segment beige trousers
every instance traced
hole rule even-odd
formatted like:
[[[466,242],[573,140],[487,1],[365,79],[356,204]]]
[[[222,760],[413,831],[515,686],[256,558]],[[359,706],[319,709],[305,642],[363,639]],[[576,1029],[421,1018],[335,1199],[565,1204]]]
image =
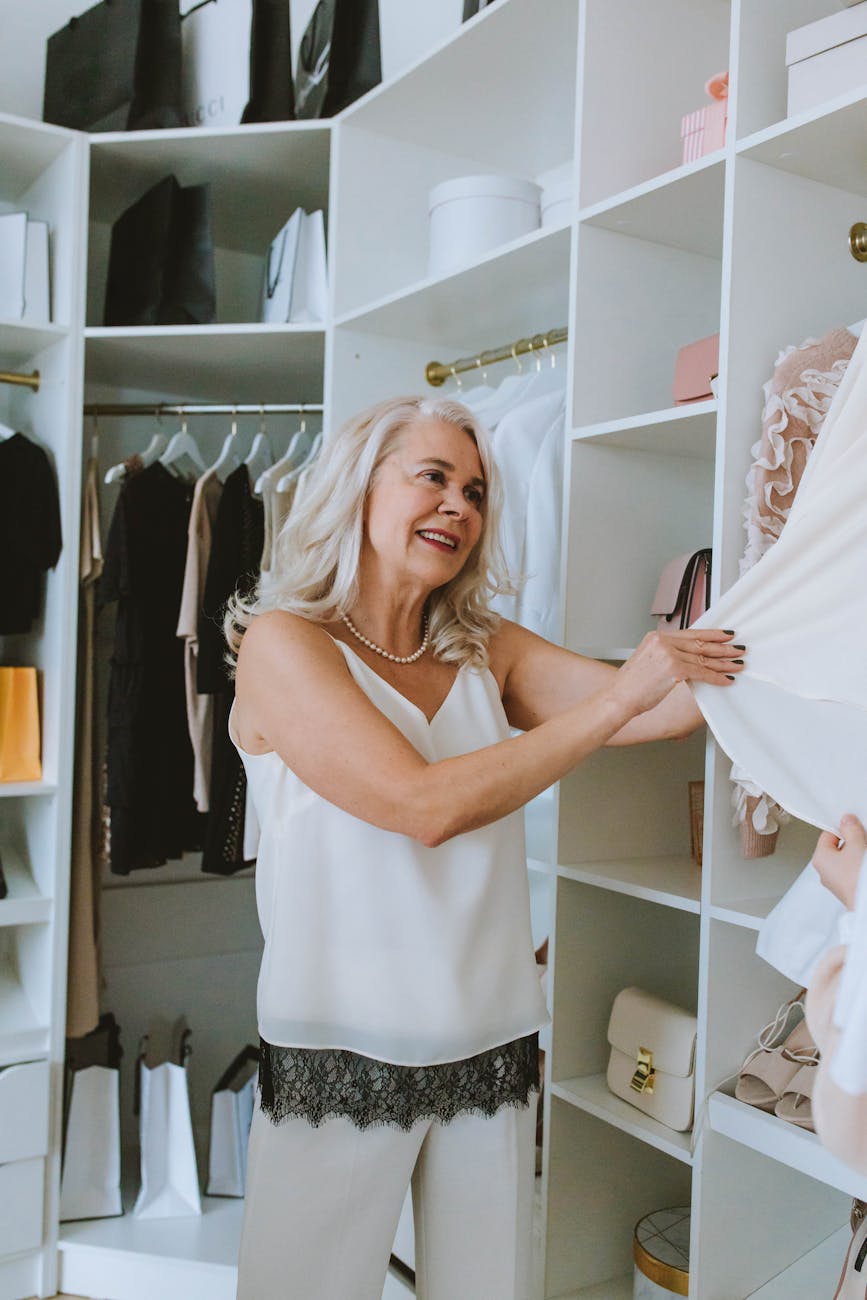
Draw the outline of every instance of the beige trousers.
[[[490,1118],[462,1114],[446,1125],[421,1119],[409,1132],[383,1126],[361,1131],[345,1118],[332,1118],[316,1129],[303,1119],[290,1119],[276,1126],[256,1107],[250,1140],[245,1211],[239,1263],[238,1300],[381,1300],[389,1257],[407,1188],[411,1183],[414,1214],[418,1300],[532,1300],[532,1232],[536,1097],[525,1109],[505,1107]]]

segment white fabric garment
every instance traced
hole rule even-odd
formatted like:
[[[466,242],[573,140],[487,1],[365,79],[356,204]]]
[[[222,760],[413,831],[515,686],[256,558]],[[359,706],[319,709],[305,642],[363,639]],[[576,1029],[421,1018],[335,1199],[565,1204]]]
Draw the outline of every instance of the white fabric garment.
[[[729,756],[790,813],[823,829],[835,830],[847,811],[867,821],[867,585],[864,580],[867,548],[867,338],[862,335],[818,437],[782,535],[775,545],[694,626],[732,627],[747,648],[746,668],[730,690],[695,684],[695,697],[716,737]],[[835,941],[842,911],[810,865],[768,919],[759,942],[759,953],[786,973],[810,968]]]
[[[536,969],[532,940],[522,812],[518,812],[431,849],[402,834],[385,831],[341,810],[304,785],[274,752],[254,757],[239,748],[262,825],[256,876],[257,905],[265,943],[257,996],[259,1034],[272,1045],[346,1049],[396,1064],[423,1065],[462,1059],[533,1032],[549,1020]],[[494,675],[462,665],[448,696],[432,721],[366,664],[346,643],[338,642],[357,685],[430,763],[457,756],[508,738],[510,731]]]
[[[416,1296],[421,1300],[529,1300],[532,1295],[532,1236],[535,1097],[527,1108],[503,1107],[493,1116],[459,1115],[447,1124],[420,1119],[408,1132],[386,1125],[359,1130],[346,1118],[332,1118],[316,1129],[306,1119],[292,1118],[275,1125],[256,1107],[248,1152],[248,1176],[238,1273],[238,1300],[381,1300],[389,1256],[407,1188],[412,1186],[415,1245]]]
[[[857,1095],[867,1091],[867,854],[862,862],[858,884],[854,914],[847,913],[840,926],[840,939],[848,944],[848,953],[841,977],[834,1009],[834,1024],[841,1031],[836,1051],[830,1063],[831,1078],[847,1092]]]
[[[559,597],[563,446],[565,434],[565,395],[562,387],[516,407],[500,421],[494,436],[494,454],[503,479],[504,499],[501,533],[508,571],[515,577],[523,575],[526,580],[518,596],[497,596],[492,602],[493,610],[552,640],[559,640]]]

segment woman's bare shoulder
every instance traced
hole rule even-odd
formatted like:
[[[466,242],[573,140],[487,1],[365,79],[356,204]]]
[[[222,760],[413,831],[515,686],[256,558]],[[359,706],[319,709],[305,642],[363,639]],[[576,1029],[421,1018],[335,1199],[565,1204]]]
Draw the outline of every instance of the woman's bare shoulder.
[[[321,667],[333,662],[338,663],[342,658],[333,640],[322,625],[291,611],[271,610],[257,615],[253,618],[242,639],[238,655],[237,672],[239,683],[249,675],[258,675],[263,671],[278,674],[281,678],[309,668],[314,662]]]

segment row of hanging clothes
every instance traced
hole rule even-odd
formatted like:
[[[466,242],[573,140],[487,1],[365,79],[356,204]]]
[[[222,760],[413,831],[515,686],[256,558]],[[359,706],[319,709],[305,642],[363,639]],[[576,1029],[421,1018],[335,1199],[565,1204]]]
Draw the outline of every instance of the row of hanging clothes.
[[[501,532],[507,571],[522,580],[517,595],[496,597],[491,604],[498,613],[557,643],[561,640],[560,613],[560,576],[564,454],[566,418],[566,366],[558,363],[556,349],[546,346],[544,351],[535,351],[529,362],[522,362],[515,345],[512,349],[515,369],[493,386],[480,358],[477,367],[481,382],[465,389],[455,367],[451,367],[455,385],[450,395],[465,404],[492,434],[494,456],[503,481],[504,498]]]
[[[303,488],[308,470],[317,456],[322,435],[308,435],[305,419],[279,460],[263,424],[247,449],[235,419],[216,460],[208,467],[186,421],[170,440],[156,433],[145,450],[107,471],[106,482],[121,485],[110,523],[97,595],[98,607],[116,605],[107,717],[106,799],[110,823],[108,857],[112,873],[120,875],[159,866],[188,852],[201,851],[203,871],[227,876],[255,862],[259,829],[247,797],[243,768],[228,735],[228,716],[235,693],[222,629],[226,603],[235,591],[250,596],[262,567],[269,567],[275,537]]]

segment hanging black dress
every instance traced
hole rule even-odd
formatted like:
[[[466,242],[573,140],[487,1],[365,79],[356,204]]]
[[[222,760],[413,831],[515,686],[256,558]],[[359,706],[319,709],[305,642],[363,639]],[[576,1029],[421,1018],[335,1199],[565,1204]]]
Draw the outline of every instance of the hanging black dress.
[[[242,465],[226,479],[214,523],[211,548],[198,631],[199,646],[197,672],[197,691],[215,696],[213,745],[208,823],[201,870],[226,876],[252,864],[244,856],[244,820],[246,797],[246,778],[241,760],[228,735],[228,717],[234,697],[234,686],[226,660],[227,647],[223,631],[223,618],[228,598],[237,590],[248,596],[258,579],[264,542],[264,507],[252,494],[247,467]]]
[[[42,612],[43,574],[56,564],[61,551],[61,522],[56,475],[46,452],[22,434],[17,433],[0,443],[0,584],[4,596],[0,604],[0,636],[28,633]]]
[[[111,871],[118,874],[154,867],[201,847],[205,818],[196,811],[193,795],[193,755],[187,727],[184,679],[184,647],[176,632],[184,572],[192,488],[157,462],[124,480],[111,523],[99,591],[100,606],[118,602],[110,677],[108,712],[107,796],[111,817]]]

